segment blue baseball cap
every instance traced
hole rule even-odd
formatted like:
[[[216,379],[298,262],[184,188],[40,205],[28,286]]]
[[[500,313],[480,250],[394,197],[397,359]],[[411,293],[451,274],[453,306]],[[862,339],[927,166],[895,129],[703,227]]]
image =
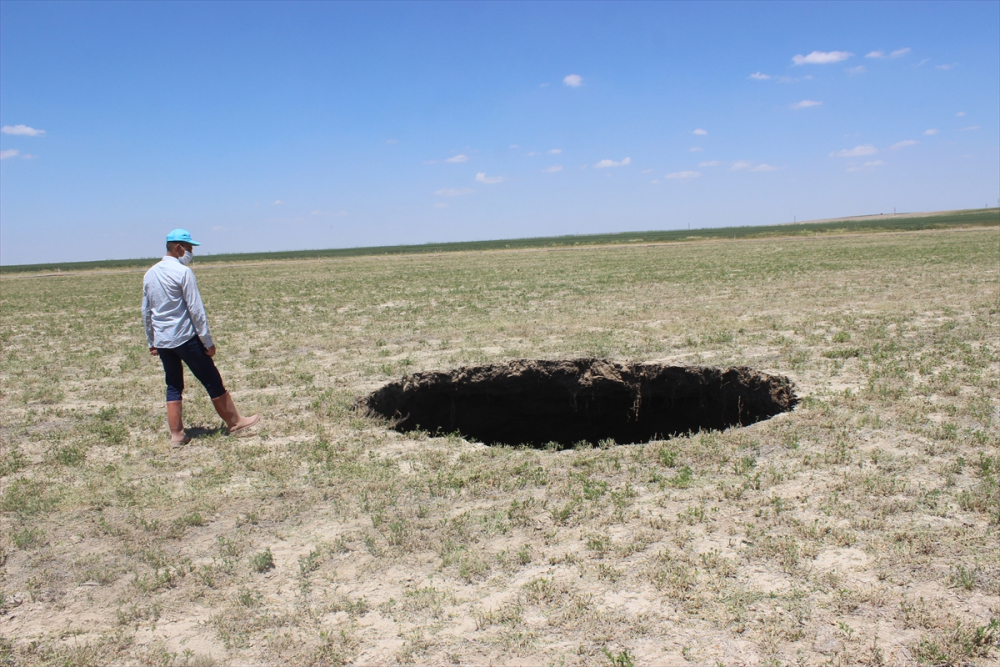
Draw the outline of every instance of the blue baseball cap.
[[[185,242],[195,246],[201,245],[200,243],[192,240],[190,233],[188,230],[178,228],[169,232],[166,238],[166,242]]]

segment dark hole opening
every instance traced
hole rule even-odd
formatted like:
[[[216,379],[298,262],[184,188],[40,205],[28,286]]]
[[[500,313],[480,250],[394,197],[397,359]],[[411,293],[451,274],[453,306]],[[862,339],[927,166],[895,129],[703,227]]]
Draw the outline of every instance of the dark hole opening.
[[[424,430],[433,433],[455,433],[488,444],[543,446],[551,442],[567,447],[582,441],[596,443],[610,439],[618,444],[640,443],[703,430],[719,430],[756,423],[792,409],[798,401],[792,383],[785,377],[768,375],[749,368],[676,367],[651,364],[622,365],[599,359],[556,360],[521,360],[495,365],[460,368],[450,372],[425,372],[413,374],[386,385],[358,402],[358,407],[387,418],[396,431]]]

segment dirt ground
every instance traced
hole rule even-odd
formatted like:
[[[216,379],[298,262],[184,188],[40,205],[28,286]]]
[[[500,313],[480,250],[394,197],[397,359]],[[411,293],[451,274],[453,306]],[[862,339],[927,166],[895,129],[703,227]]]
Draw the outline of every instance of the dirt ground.
[[[184,411],[195,440],[173,450],[164,424],[162,370],[146,349],[139,313],[141,274],[114,271],[61,277],[7,276],[0,279],[0,665],[522,664],[709,665],[998,664],[1000,646],[1000,228],[575,249],[510,251],[194,266],[219,348],[216,361],[242,412],[263,415],[251,438],[224,437],[204,391],[189,377]],[[385,421],[352,409],[357,400],[408,374],[530,359],[582,359],[675,366],[746,367],[792,380],[800,403],[793,410],[747,426],[627,445],[605,441],[566,447],[488,446],[459,436],[393,431]]]

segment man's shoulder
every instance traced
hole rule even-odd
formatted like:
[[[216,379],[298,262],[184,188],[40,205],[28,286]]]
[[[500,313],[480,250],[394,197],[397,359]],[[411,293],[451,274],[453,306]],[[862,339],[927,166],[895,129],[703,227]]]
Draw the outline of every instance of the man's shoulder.
[[[164,257],[161,261],[149,268],[144,275],[144,282],[156,277],[170,276],[182,280],[191,270],[171,257]]]
[[[144,275],[144,281],[149,281],[150,278],[156,275],[159,271],[159,267],[162,261],[148,268]]]

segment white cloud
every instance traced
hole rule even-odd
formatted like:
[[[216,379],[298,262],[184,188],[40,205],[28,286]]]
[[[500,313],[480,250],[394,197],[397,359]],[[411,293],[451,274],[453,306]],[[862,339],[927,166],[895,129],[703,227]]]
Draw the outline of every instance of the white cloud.
[[[564,77],[563,81],[565,85],[572,87],[579,87],[582,83],[582,76],[575,74],[571,74]]]
[[[39,156],[33,154],[27,153],[26,153],[21,156],[24,159],[35,159]]]
[[[520,145],[515,144],[511,144],[510,147],[512,149],[519,149],[520,147]]]
[[[434,194],[441,196],[454,197],[473,193],[475,190],[468,188],[448,188],[446,189],[440,189],[435,191]]]
[[[926,136],[935,135],[939,133],[939,130],[935,128],[931,128],[926,130],[923,134]]]
[[[12,126],[7,125],[0,128],[0,132],[5,134],[25,136],[42,136],[46,134],[45,130],[36,129],[22,124]]]
[[[331,212],[320,210],[315,210],[310,212],[310,215],[314,216],[337,217],[346,216],[348,212],[341,210],[342,211]]]
[[[969,126],[961,128],[960,127],[960,131],[967,131],[978,130],[981,128],[978,126],[972,125],[974,126]]]
[[[699,163],[698,167],[708,167],[717,166],[721,163],[717,161],[706,161]]]
[[[750,160],[738,160],[731,165],[730,169],[735,171],[746,170],[761,172],[772,171],[777,170],[777,167],[772,166],[765,163],[754,165]]]
[[[957,117],[964,117],[966,114],[966,112],[962,111],[955,113],[956,118]]]
[[[459,154],[452,157],[443,160],[448,163],[462,163],[468,161],[469,157],[463,154]]]
[[[693,131],[693,134],[701,136],[705,136],[709,133],[705,130],[701,128],[698,128]]]
[[[852,149],[844,149],[840,151],[831,153],[830,157],[857,157],[875,154],[878,152],[876,148],[869,144],[864,145],[859,145]]]
[[[957,62],[952,64],[945,64],[934,66],[937,68],[935,69],[944,70],[949,70],[957,66]]]
[[[688,150],[691,152],[702,152],[704,149],[701,147],[694,146],[696,147],[692,147]]]
[[[922,60],[915,66],[918,67],[919,67],[925,64],[931,60],[928,58],[926,58]]]
[[[228,231],[226,230],[228,229],[223,226],[214,226],[213,228],[212,226],[212,231],[221,232]]]
[[[681,171],[667,174],[663,177],[666,179],[687,179],[699,177],[701,174],[695,171]]]
[[[839,51],[824,52],[814,51],[805,56],[797,55],[792,58],[795,65],[812,64],[829,64],[839,62],[845,60],[853,55],[851,52]]]
[[[758,71],[758,72],[753,73],[748,77],[755,80],[767,80],[771,78],[771,76]]]
[[[448,204],[444,202],[438,202],[433,205],[436,208],[448,208]]]
[[[904,140],[896,143],[889,147],[889,150],[898,150],[910,146],[917,145],[919,142],[916,140]]]
[[[553,165],[544,169],[543,172],[548,173],[553,173],[558,172],[563,170],[562,165]]]
[[[394,139],[387,139],[385,143],[390,145],[399,143],[398,142],[398,140]]]
[[[6,150],[0,151],[0,160],[18,156],[19,154],[19,150],[15,149]]]
[[[821,101],[810,100],[806,99],[808,100],[803,100],[794,104],[792,104],[790,108],[794,110],[808,108],[822,105]]]
[[[652,173],[653,171],[654,170],[650,168],[648,169],[642,170],[641,173],[644,174]]]
[[[596,168],[602,168],[613,167],[626,166],[630,164],[630,157],[627,157],[620,161],[616,161],[609,159],[605,159],[600,161],[593,166]]]
[[[548,150],[547,152],[548,154],[553,155],[561,154],[562,153],[562,149],[556,148]]]
[[[848,68],[845,69],[851,76],[862,74],[867,71],[866,67],[862,65]]]
[[[867,58],[873,58],[882,59],[888,57],[891,58],[898,58],[909,54],[912,50],[908,47],[892,51],[888,56],[886,56],[885,52],[881,50],[872,51],[864,56]]]
[[[475,181],[486,184],[495,184],[500,183],[508,179],[504,177],[500,176],[492,176],[494,177],[487,176],[485,172],[480,172],[476,174]]]
[[[534,156],[538,154],[538,153],[534,151],[530,151],[525,154],[528,156]]]
[[[881,160],[876,160],[863,163],[861,166],[855,165],[849,167],[845,170],[849,172],[869,171],[876,167],[883,166],[886,164]]]
[[[284,203],[283,201],[279,199],[280,200],[275,200],[273,203],[273,205],[281,205]]]

